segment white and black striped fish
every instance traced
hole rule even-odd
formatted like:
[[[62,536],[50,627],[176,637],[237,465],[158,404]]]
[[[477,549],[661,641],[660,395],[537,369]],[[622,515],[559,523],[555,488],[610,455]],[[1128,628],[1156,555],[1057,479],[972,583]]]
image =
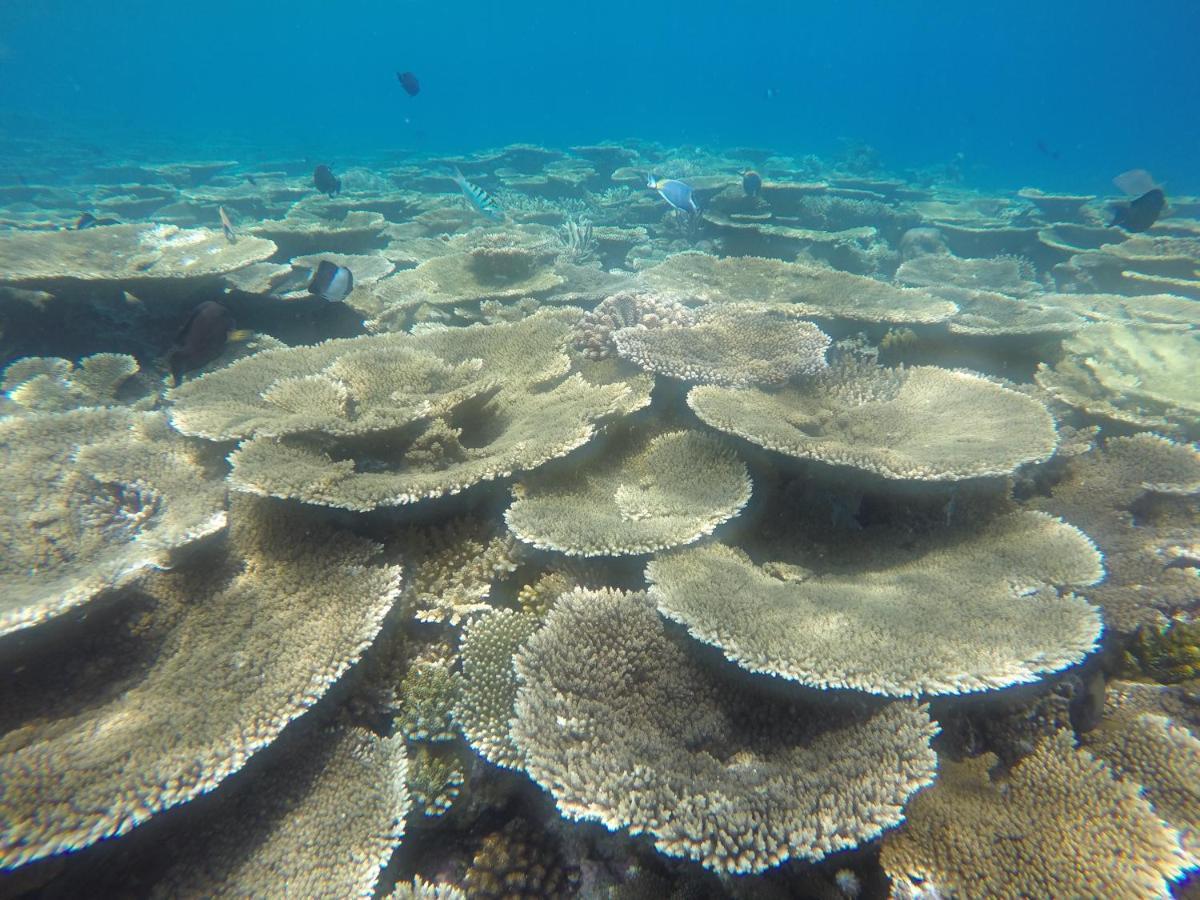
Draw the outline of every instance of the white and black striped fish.
[[[485,190],[467,180],[456,167],[453,177],[461,192],[471,206],[481,214],[490,219],[496,221],[503,219],[504,214],[497,200]]]

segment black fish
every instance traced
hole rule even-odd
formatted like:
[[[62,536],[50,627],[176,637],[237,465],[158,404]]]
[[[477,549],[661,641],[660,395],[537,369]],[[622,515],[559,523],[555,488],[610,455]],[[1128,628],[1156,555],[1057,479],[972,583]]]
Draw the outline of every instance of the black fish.
[[[313,181],[318,190],[326,194],[331,197],[341,191],[341,179],[334,176],[328,165],[321,164],[315,168],[313,176]]]
[[[411,97],[415,97],[420,91],[420,84],[418,78],[413,72],[406,71],[404,72],[397,72],[397,76],[398,80],[407,94]]]
[[[335,302],[343,300],[353,289],[353,278],[351,270],[345,267],[337,265],[327,260],[322,260],[315,271],[308,286],[309,293],[319,296],[328,301]]]
[[[1144,232],[1154,224],[1162,213],[1166,205],[1164,192],[1159,188],[1154,188],[1130,201],[1113,205],[1114,216],[1109,226],[1117,226],[1131,232]]]
[[[229,339],[243,339],[249,333],[234,331],[234,319],[226,307],[214,301],[205,301],[197,306],[179,331],[166,355],[166,361],[172,375],[174,385],[178,385],[184,373],[199,368],[220,355]]]
[[[742,184],[744,192],[748,197],[756,197],[760,193],[762,186],[762,178],[758,173],[752,170],[747,170],[743,175],[742,180]]]
[[[81,230],[93,227],[120,224],[118,219],[109,217],[99,218],[88,212],[84,212],[77,220],[73,226],[75,230]]]

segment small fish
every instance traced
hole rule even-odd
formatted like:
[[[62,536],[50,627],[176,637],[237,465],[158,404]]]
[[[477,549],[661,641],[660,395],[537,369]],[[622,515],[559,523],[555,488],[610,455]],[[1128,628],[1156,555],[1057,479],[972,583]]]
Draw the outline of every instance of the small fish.
[[[74,230],[81,230],[94,227],[120,224],[118,219],[108,217],[99,218],[88,212],[84,212],[77,220],[74,225]]]
[[[166,354],[166,361],[171,373],[174,385],[178,386],[184,373],[199,368],[219,356],[229,340],[244,340],[252,332],[235,330],[233,317],[226,307],[214,301],[204,301],[195,308],[177,334],[171,347]]]
[[[314,184],[318,190],[332,197],[341,190],[341,179],[334,176],[328,165],[320,164],[314,169],[313,180]]]
[[[674,208],[689,214],[697,214],[699,210],[694,198],[692,189],[681,181],[670,179],[660,179],[653,175],[648,175],[647,186],[655,190]]]
[[[779,98],[780,92],[776,87],[767,87],[764,92],[764,98],[769,101]]]
[[[225,237],[229,243],[236,243],[237,238],[231,221],[223,206],[217,206],[223,232]]]
[[[349,295],[353,288],[353,276],[351,270],[326,260],[322,260],[313,274],[308,287],[308,292],[331,302],[338,302],[343,300]]]
[[[1059,151],[1048,146],[1043,139],[1038,139],[1036,142],[1036,149],[1044,155],[1054,160],[1057,160],[1061,157]]]
[[[468,202],[479,213],[492,220],[497,221],[504,218],[504,214],[495,198],[483,189],[467,180],[457,167],[454,172],[453,179]]]
[[[397,72],[397,78],[406,93],[411,97],[415,97],[420,91],[420,82],[416,75],[409,70],[404,72]]]
[[[1113,205],[1113,218],[1109,226],[1117,226],[1131,232],[1143,232],[1149,229],[1159,218],[1166,206],[1165,195],[1161,188],[1156,187],[1130,201]]]
[[[253,186],[257,186],[257,182],[256,178],[252,175],[247,173],[248,174],[244,174],[244,177],[247,182]]]
[[[752,170],[747,170],[742,177],[742,184],[745,195],[749,197],[757,197],[761,191],[762,185],[762,178],[758,173]]]

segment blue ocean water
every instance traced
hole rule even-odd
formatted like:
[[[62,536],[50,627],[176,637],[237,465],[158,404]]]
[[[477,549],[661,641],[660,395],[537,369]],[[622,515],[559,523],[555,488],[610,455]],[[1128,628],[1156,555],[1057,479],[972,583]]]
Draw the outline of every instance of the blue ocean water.
[[[976,186],[1110,192],[1112,174],[1146,167],[1174,193],[1200,193],[1200,83],[1194,59],[1200,7],[1189,0],[1152,0],[1138,4],[1081,0],[914,4],[882,0],[795,2],[768,0],[750,6],[721,2],[488,3],[385,2],[373,0],[182,4],[124,0],[83,4],[64,0],[17,3],[0,3],[0,128],[3,134],[49,131],[92,143],[103,153],[117,155],[153,145],[198,158],[229,147],[342,157],[389,149],[462,152],[517,141],[558,145],[635,137],[673,144],[766,145],[786,154],[834,156],[850,142],[871,145],[889,171],[951,164]],[[398,87],[394,72],[416,71],[423,91],[412,100]]]

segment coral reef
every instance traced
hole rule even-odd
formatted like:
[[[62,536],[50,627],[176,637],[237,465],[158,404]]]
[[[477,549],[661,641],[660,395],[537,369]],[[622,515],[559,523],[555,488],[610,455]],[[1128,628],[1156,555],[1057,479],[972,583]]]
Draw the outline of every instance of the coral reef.
[[[618,292],[606,297],[583,316],[573,332],[573,345],[591,359],[598,360],[616,356],[617,350],[613,335],[617,330],[630,328],[653,329],[671,325],[690,325],[694,319],[689,309],[677,298],[652,292],[635,290]]]
[[[515,500],[504,516],[509,528],[520,539],[536,547],[578,556],[644,554],[696,541],[738,513],[750,499],[751,485],[745,465],[719,441],[697,432],[680,431],[634,440],[632,433],[606,444],[601,461],[583,469],[542,470],[514,487]]]
[[[11,401],[23,409],[35,412],[58,412],[85,406],[101,406],[113,404],[122,385],[139,371],[137,360],[127,354],[97,353],[81,359],[77,365],[60,358],[26,357],[9,364],[0,386]]]
[[[814,859],[865,842],[901,820],[901,808],[908,795],[933,780],[934,756],[928,745],[935,731],[923,707],[905,702],[855,711],[827,709],[735,688],[690,659],[684,647],[670,639],[646,594],[576,591],[562,598],[549,614],[546,626],[529,638],[515,661],[520,680],[511,732],[530,775],[554,796],[560,811],[571,819],[596,820],[610,828],[650,834],[661,853],[693,859],[721,873],[756,873],[792,857]]]
[[[996,760],[989,754],[961,762],[943,761],[938,784],[917,795],[908,807],[907,822],[883,839],[882,864],[894,883],[929,884],[963,899],[1080,896],[1152,898],[1169,896],[1168,885],[1188,868],[1176,831],[1164,825],[1135,785],[1114,779],[1112,771],[1085,751],[1075,749],[1069,731],[1047,739],[1003,779],[992,781],[987,773]]]
[[[693,323],[649,328],[636,327],[619,329],[612,336],[619,355],[632,361],[644,370],[688,381],[738,386],[782,384],[795,377],[813,374],[823,369],[830,337],[789,309],[748,304],[729,304],[706,307],[698,312]]]
[[[972,373],[928,367],[888,370],[850,362],[830,369],[826,375],[773,392],[704,385],[690,390],[687,403],[705,423],[772,450],[801,458],[860,469],[885,478],[930,481],[948,481],[1009,474],[1023,464],[1045,460],[1054,452],[1057,441],[1053,419],[1041,403]]]
[[[1074,595],[1060,596],[1053,588],[1088,585],[1103,577],[1100,555],[1088,539],[1072,527],[1047,516],[1023,512],[1006,515],[975,529],[936,533],[923,538],[870,530],[843,551],[835,569],[825,575],[793,567],[757,567],[737,551],[715,543],[658,557],[646,567],[651,597],[663,614],[686,625],[693,637],[717,646],[742,667],[823,688],[850,688],[894,696],[969,692],[1031,681],[1044,672],[1065,668],[1092,651],[1101,629],[1097,611]]]
[[[140,591],[157,601],[137,631],[99,650],[101,657],[140,654],[145,657],[117,691],[97,693],[87,702],[90,670],[102,664],[82,657],[69,666],[37,667],[5,678],[7,718],[17,717],[0,742],[0,823],[0,865],[13,866],[128,831],[158,812],[212,790],[315,703],[366,650],[398,595],[399,568],[375,564],[378,546],[320,524],[304,513],[281,511],[268,502],[247,500],[239,504],[231,526],[232,559],[204,569],[164,573],[142,581]],[[66,699],[82,690],[82,702]]]
[[[207,478],[187,443],[169,429],[161,413],[133,413],[123,408],[86,408],[65,412],[0,419],[0,454],[5,505],[0,521],[3,549],[0,562],[5,581],[4,597],[0,598],[0,634],[28,628],[88,601],[102,591],[126,584],[146,569],[166,566],[170,551],[220,530],[225,525],[224,492],[219,483]]]

